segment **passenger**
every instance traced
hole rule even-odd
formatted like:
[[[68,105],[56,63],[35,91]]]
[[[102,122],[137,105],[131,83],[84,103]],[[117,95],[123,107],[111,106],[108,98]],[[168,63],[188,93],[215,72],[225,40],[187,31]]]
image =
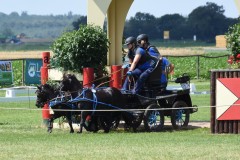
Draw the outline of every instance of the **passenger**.
[[[168,74],[172,72],[174,68],[174,65],[172,63],[171,64],[167,58],[161,56],[159,52],[155,46],[150,45],[148,35],[146,34],[140,34],[137,38],[137,42],[140,47],[145,49],[150,55],[160,59],[162,60],[162,70],[161,81],[161,85],[164,89],[165,88],[167,87],[168,79]]]
[[[140,34],[137,38],[137,42],[140,47],[144,49],[152,56],[157,57],[155,58],[160,58],[160,54],[156,47],[151,45],[150,46],[148,35],[146,34]]]
[[[133,90],[132,91],[133,94],[137,94],[140,93],[142,87],[145,81],[149,76],[154,67],[154,64],[156,63],[152,63],[152,62],[154,58],[147,53],[146,50],[140,47],[133,48],[131,43],[128,43],[128,37],[126,40],[126,44],[128,45],[129,53],[133,52],[134,57],[130,68],[128,72],[127,73],[128,76],[132,76],[137,79],[136,83]],[[126,79],[122,88],[122,90],[128,90],[129,82],[129,78],[126,78]]]
[[[130,65],[132,63],[135,56],[136,49],[138,48],[136,38],[134,37],[128,37],[125,41],[125,45],[127,45],[128,49],[127,56],[129,60]]]
[[[167,58],[160,56],[160,58],[162,61],[162,68],[161,83],[161,87],[164,89],[166,89],[168,82],[168,74],[172,72],[174,69],[174,64],[170,63],[170,62]]]
[[[134,59],[136,50],[137,50],[138,46],[137,47],[137,42],[135,37],[129,37],[125,40],[125,44],[123,45],[127,45],[128,50],[127,55],[127,56],[129,60],[129,64],[125,65],[128,67],[130,67]],[[130,81],[132,81],[128,78],[130,77],[127,77],[124,82],[122,89],[124,91],[129,90]],[[135,78],[136,78],[136,76],[132,77]]]

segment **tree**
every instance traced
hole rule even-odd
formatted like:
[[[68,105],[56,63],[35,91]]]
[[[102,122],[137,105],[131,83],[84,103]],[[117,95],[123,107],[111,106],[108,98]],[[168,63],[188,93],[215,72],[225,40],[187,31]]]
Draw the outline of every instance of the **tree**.
[[[23,11],[21,14],[22,18],[23,17],[29,16],[28,15],[27,11]]]
[[[80,16],[77,20],[77,21],[72,22],[72,24],[74,28],[74,30],[78,30],[81,24],[82,25],[86,25],[87,23],[87,16]]]
[[[12,30],[9,28],[5,27],[1,30],[0,31],[0,32],[4,37],[9,38],[13,36],[14,34]]]
[[[9,16],[11,17],[18,18],[19,16],[20,15],[16,12],[11,12]]]
[[[131,36],[138,36],[140,34],[144,33],[150,35],[148,36],[152,38],[156,38],[159,36],[156,33],[156,20],[155,16],[152,15],[148,13],[144,13],[138,12],[135,15],[135,17],[131,17],[129,21],[126,22],[125,27],[124,34],[126,37]]]
[[[215,40],[215,36],[219,34],[223,34],[224,31],[226,31],[226,27],[225,29],[222,27],[224,23],[226,18],[224,15],[225,9],[224,11],[223,6],[218,6],[217,4],[213,3],[207,2],[205,6],[202,6],[198,7],[191,12],[188,17],[190,26],[192,27],[195,35],[197,35],[198,39],[212,42],[213,41]]]
[[[157,27],[159,34],[160,32],[160,37],[158,38],[163,38],[163,32],[166,31],[170,31],[170,39],[180,40],[181,39],[186,38],[184,39],[189,38],[189,33],[190,31],[187,25],[186,24],[187,18],[184,17],[178,14],[168,14],[158,18],[157,19]]]
[[[109,41],[106,34],[100,27],[91,25],[81,25],[79,29],[74,31],[65,33],[61,36],[53,43],[52,50],[54,54],[51,60],[51,67],[60,69],[66,71],[72,71],[76,72],[81,73],[84,67],[90,67],[95,68],[95,71],[97,74],[99,66],[105,67],[107,63],[107,54],[110,42]]]

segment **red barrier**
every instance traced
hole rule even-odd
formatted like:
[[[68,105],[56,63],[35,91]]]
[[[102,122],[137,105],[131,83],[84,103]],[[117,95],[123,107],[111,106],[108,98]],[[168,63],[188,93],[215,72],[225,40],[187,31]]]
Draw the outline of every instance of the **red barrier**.
[[[47,67],[49,65],[50,61],[50,52],[44,52],[42,53],[43,67]]]
[[[41,84],[46,84],[46,83],[48,80],[48,66],[50,62],[50,52],[43,52],[42,55],[42,60],[43,66],[41,68]]]
[[[92,85],[93,80],[94,82],[94,68],[83,68],[83,87],[91,87]]]
[[[41,84],[46,84],[46,83],[48,80],[48,68],[46,67],[41,67],[40,71],[41,73]]]
[[[48,67],[50,60],[49,62],[50,58],[50,52],[43,52],[42,54],[43,66],[42,66],[40,71],[41,73],[41,84],[46,84],[46,83],[48,80]],[[49,108],[48,104],[45,104],[42,110],[43,125],[48,126],[48,120],[50,117]]]
[[[111,80],[112,80],[110,84],[112,86],[110,87],[114,87],[120,89],[121,89],[122,85],[122,78],[121,80],[122,75],[121,70],[122,72],[122,66],[120,65],[113,65],[111,68],[111,74],[112,72],[111,76]]]

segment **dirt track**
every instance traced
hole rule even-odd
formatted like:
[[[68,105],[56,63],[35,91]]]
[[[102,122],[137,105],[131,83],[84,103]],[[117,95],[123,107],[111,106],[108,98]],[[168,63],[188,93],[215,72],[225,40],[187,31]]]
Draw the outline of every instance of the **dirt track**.
[[[4,52],[0,52],[0,60],[8,60],[23,59],[41,59],[42,57],[42,52],[46,52],[44,51],[8,51],[10,52],[6,51]],[[53,54],[50,51],[51,55]]]
[[[210,122],[194,122],[196,121],[192,122],[190,121],[188,125],[189,126],[185,128],[187,129],[191,129],[190,130],[192,129],[203,128],[210,128]],[[55,128],[63,128],[68,129],[69,127],[68,123],[64,123],[60,125],[58,124],[60,123],[54,123],[53,126]],[[170,121],[168,121],[164,123],[164,130],[172,130],[172,126]],[[75,129],[79,129],[79,124],[73,124],[73,128]],[[144,127],[143,124],[139,127],[141,131],[142,130],[143,130]],[[119,128],[123,128],[123,124],[125,123],[120,123],[120,124]]]
[[[25,59],[41,59],[42,57],[42,52],[46,52],[44,51],[8,51],[3,51],[5,52],[0,52],[0,60],[8,60]],[[187,56],[194,55],[199,55],[204,54],[204,52],[203,48],[197,47],[196,48],[192,47],[193,48],[158,48],[159,52],[160,50],[161,55],[165,56],[174,55],[180,56],[184,56],[189,55]],[[53,54],[50,50],[51,55],[53,55]]]

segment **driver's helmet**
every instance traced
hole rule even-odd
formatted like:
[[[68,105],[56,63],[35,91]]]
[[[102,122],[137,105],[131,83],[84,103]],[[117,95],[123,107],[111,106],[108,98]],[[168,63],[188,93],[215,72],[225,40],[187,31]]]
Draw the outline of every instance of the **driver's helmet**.
[[[134,43],[135,45],[137,42],[135,37],[128,37],[125,41],[125,45],[132,44]]]
[[[146,40],[144,41],[148,42],[148,35],[146,34],[141,34],[137,37],[137,41],[139,44],[141,40]]]

